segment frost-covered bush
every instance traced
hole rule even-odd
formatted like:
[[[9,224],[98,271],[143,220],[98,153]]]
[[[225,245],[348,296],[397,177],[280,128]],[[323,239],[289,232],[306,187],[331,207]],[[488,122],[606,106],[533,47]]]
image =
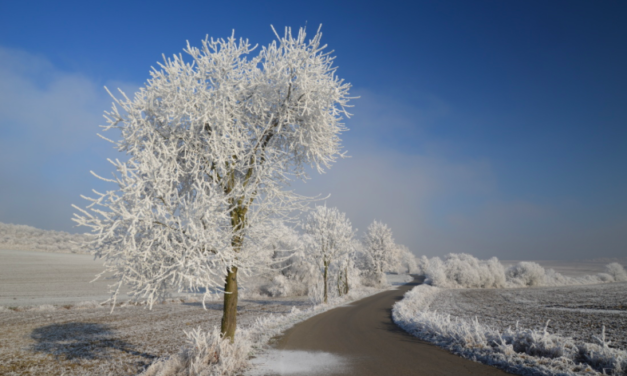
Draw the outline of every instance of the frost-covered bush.
[[[262,295],[274,297],[291,296],[306,296],[314,271],[303,255],[303,240],[296,230],[280,221],[274,221],[272,230],[267,233],[257,252],[263,260],[259,261],[259,266],[252,272],[250,277],[244,277],[247,293],[253,296]]]
[[[274,276],[271,282],[261,287],[261,292],[271,297],[276,297],[289,296],[291,293],[291,283],[283,274],[279,274]]]
[[[501,331],[480,323],[477,319],[468,321],[430,310],[430,305],[443,289],[422,284],[406,293],[404,299],[393,306],[392,315],[394,322],[410,334],[436,344],[464,357],[480,361],[487,364],[498,366],[509,372],[526,375],[596,375],[600,374],[625,375],[627,370],[627,351],[609,347],[603,331],[597,344],[580,342],[571,338],[549,333],[546,326],[543,330],[535,330],[516,327]]]
[[[43,230],[31,226],[0,223],[0,248],[4,249],[23,250],[69,253],[89,253],[79,245],[85,242],[88,236],[83,234],[71,234],[61,231]]]
[[[252,345],[247,331],[241,330],[239,335],[233,343],[223,339],[218,328],[214,327],[213,331],[205,332],[198,328],[189,332],[185,332],[189,344],[180,352],[172,357],[155,362],[143,372],[141,376],[212,376],[233,375],[248,367],[248,356]]]
[[[617,263],[608,264],[604,273],[575,277],[564,276],[552,269],[545,269],[537,263],[524,261],[505,269],[503,265],[495,257],[485,261],[479,260],[472,255],[462,254],[448,254],[444,261],[437,257],[430,259],[423,256],[418,260],[417,267],[425,279],[425,283],[435,286],[451,288],[502,288],[579,285],[627,281],[627,274],[622,266]]]
[[[435,286],[458,288],[501,288],[505,287],[506,281],[504,268],[496,258],[492,258],[487,261],[481,261],[471,255],[465,254],[449,254],[444,261],[437,258],[432,259],[424,266],[426,270],[425,275],[425,283],[431,284]]]
[[[275,220],[271,229],[258,245],[259,265],[247,276],[240,277],[244,282],[245,290],[241,292],[248,297],[257,297],[264,296],[275,297],[298,296],[308,296],[310,286],[317,284],[319,274],[316,266],[311,263],[304,251],[304,241],[302,237],[294,228],[287,225],[281,221]]]
[[[611,276],[615,282],[623,282],[627,281],[627,273],[624,269],[623,266],[615,262],[613,263],[608,264],[605,268],[606,268],[605,273]]]
[[[521,262],[516,265],[509,267],[506,271],[506,276],[508,281],[511,285],[523,287],[530,286],[545,286],[545,269],[537,263],[531,262]]]
[[[414,274],[425,277],[429,264],[429,259],[425,256],[424,255],[416,259],[416,266],[417,268]]]
[[[397,245],[395,251],[390,253],[389,256],[391,258],[388,263],[389,265],[386,272],[390,272],[400,274],[415,274],[418,270],[417,261],[415,256],[411,252],[407,246],[403,245]]]

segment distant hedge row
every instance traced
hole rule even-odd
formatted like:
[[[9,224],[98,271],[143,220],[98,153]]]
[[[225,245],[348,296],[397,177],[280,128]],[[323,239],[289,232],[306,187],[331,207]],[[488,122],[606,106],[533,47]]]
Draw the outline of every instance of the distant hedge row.
[[[85,240],[86,235],[82,234],[71,234],[61,231],[44,230],[25,225],[19,225],[0,223],[0,249],[23,250],[69,253],[89,253],[78,245]]]

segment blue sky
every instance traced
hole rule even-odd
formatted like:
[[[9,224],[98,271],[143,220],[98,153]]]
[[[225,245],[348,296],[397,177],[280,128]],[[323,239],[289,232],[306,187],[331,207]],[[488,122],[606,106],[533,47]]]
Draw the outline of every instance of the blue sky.
[[[270,24],[278,28],[307,26],[311,33],[322,23],[323,40],[335,53],[339,76],[353,84],[354,106],[343,140],[351,158],[338,161],[331,170],[293,188],[304,194],[332,194],[326,203],[344,210],[358,229],[364,230],[373,219],[389,223],[398,242],[408,245],[417,255],[441,255],[451,252],[466,252],[481,257],[496,256],[503,259],[571,259],[627,256],[627,22],[627,6],[624,2],[556,1],[295,2],[291,1],[247,2],[22,2],[1,2],[0,11],[0,221],[74,232],[83,231],[73,227],[71,203],[85,205],[79,194],[90,194],[90,189],[113,189],[89,175],[89,169],[106,176],[112,169],[104,159],[119,156],[95,134],[111,101],[102,87],[121,88],[130,94],[143,84],[162,55],[180,54],[187,40],[197,46],[205,36],[226,37],[234,33],[262,46],[274,40]]]

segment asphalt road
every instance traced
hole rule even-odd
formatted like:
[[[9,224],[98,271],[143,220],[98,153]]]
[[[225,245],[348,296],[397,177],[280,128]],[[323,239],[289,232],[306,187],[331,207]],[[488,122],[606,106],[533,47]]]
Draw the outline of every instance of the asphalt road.
[[[408,334],[394,324],[391,318],[391,308],[394,303],[402,298],[405,293],[418,283],[414,282],[364,299],[347,306],[337,308],[323,313],[296,325],[279,338],[276,344],[276,350],[283,350],[332,353],[349,360],[347,366],[323,374],[358,375],[362,376],[373,375],[449,375],[453,376],[476,375],[509,375],[504,371],[459,357]]]

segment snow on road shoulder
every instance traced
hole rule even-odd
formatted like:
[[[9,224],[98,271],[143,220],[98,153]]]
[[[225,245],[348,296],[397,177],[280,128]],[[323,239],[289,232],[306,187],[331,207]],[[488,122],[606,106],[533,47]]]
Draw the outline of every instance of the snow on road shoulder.
[[[596,343],[577,341],[571,338],[550,333],[547,328],[541,329],[529,329],[518,327],[502,329],[489,326],[481,322],[479,318],[471,319],[453,317],[446,312],[438,312],[432,309],[434,303],[447,289],[424,285],[419,285],[407,293],[403,300],[394,305],[392,312],[394,322],[410,334],[434,343],[464,357],[501,368],[509,372],[524,375],[597,375],[602,374],[625,375],[627,370],[627,351],[610,347],[603,333],[599,333]]]

